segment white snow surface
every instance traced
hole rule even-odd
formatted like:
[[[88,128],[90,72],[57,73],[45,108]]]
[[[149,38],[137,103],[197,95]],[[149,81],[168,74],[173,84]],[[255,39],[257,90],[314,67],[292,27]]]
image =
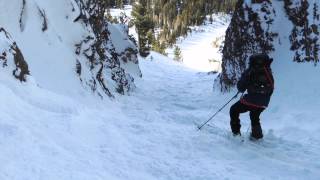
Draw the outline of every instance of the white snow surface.
[[[243,116],[243,134],[246,140],[242,142],[230,136],[228,110],[229,106],[201,131],[197,131],[196,125],[204,121],[228,99],[233,94],[222,95],[212,92],[212,85],[215,75],[196,72],[153,52],[154,61],[141,60],[141,68],[144,74],[144,78],[138,81],[136,91],[130,96],[122,96],[112,101],[94,101],[83,104],[80,100],[71,98],[62,94],[54,93],[30,83],[21,85],[18,81],[8,81],[9,77],[0,76],[0,97],[3,103],[0,104],[0,143],[1,147],[0,160],[0,179],[9,180],[44,180],[65,180],[109,180],[174,179],[275,179],[316,179],[320,176],[319,125],[316,120],[320,113],[315,111],[314,102],[302,105],[299,111],[293,111],[283,105],[282,101],[287,101],[286,96],[277,95],[273,102],[273,107],[262,115],[262,122],[265,133],[265,139],[261,142],[254,143],[247,140],[249,133],[245,131],[249,126],[248,116]],[[305,99],[297,95],[296,100]]]
[[[1,73],[0,80],[0,148],[0,180],[158,180],[192,180],[237,179],[251,180],[266,179],[308,179],[315,180],[320,178],[320,145],[319,138],[320,124],[316,121],[320,118],[319,105],[319,67],[314,67],[309,64],[296,64],[291,62],[287,35],[281,35],[282,44],[277,47],[278,51],[274,54],[273,68],[276,81],[276,89],[269,108],[262,115],[261,119],[265,137],[262,142],[252,142],[248,140],[249,114],[242,115],[242,132],[245,142],[233,138],[229,129],[229,105],[200,132],[195,126],[206,120],[228,100],[232,97],[234,92],[230,94],[221,94],[213,91],[212,84],[217,75],[211,75],[185,66],[159,54],[152,52],[153,62],[149,58],[139,60],[144,77],[136,80],[137,89],[128,96],[118,96],[113,100],[101,100],[84,96],[75,85],[72,96],[59,88],[51,87],[49,82],[43,83],[45,77],[29,78],[29,83],[14,82],[10,73]],[[204,31],[204,36],[198,35],[198,46],[208,37]],[[181,47],[196,53],[200,48],[190,48],[190,44]],[[21,47],[26,46],[22,40],[18,42]],[[66,77],[65,82],[75,82]],[[28,52],[25,57],[31,56],[33,52]],[[38,86],[39,81],[46,86]],[[60,43],[53,39],[51,43]],[[279,19],[276,23],[282,24]],[[36,52],[41,54],[46,52]]]
[[[181,50],[184,65],[189,68],[204,72],[215,71],[221,72],[221,67],[222,55],[220,51],[220,47],[224,40],[225,32],[228,26],[231,19],[230,15],[222,14],[212,14],[213,21],[211,24],[208,19],[204,25],[193,27],[191,27],[192,32],[188,34],[186,38],[181,37],[176,44]],[[174,58],[174,47],[167,50],[168,55],[170,58]],[[217,42],[217,45],[213,45],[213,42]],[[213,59],[216,62],[212,62]]]

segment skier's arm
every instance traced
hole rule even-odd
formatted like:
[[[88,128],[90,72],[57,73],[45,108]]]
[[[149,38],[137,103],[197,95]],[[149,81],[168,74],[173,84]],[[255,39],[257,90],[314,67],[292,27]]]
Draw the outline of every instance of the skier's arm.
[[[240,80],[238,81],[237,86],[238,91],[242,93],[246,91],[248,86],[249,78],[249,73],[247,69],[241,76]]]

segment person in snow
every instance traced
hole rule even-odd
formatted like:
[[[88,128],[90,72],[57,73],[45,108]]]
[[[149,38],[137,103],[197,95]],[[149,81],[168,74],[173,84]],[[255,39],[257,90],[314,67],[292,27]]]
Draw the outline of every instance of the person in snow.
[[[241,126],[239,117],[240,113],[250,112],[251,126],[251,138],[255,139],[259,139],[263,138],[263,135],[260,123],[260,115],[268,106],[272,94],[274,89],[274,80],[270,66],[273,60],[266,54],[257,54],[251,56],[249,60],[249,68],[242,74],[240,79],[237,84],[237,88],[239,92],[244,93],[246,90],[247,92],[242,98],[230,108],[230,116],[231,120],[230,123],[232,132],[235,136],[242,135],[240,130]]]

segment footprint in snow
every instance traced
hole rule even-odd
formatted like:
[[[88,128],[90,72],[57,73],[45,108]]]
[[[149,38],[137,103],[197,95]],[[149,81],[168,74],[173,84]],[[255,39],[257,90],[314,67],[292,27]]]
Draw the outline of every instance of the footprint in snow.
[[[16,126],[5,124],[0,124],[0,137],[1,139],[4,138],[10,137],[15,135],[18,129]]]

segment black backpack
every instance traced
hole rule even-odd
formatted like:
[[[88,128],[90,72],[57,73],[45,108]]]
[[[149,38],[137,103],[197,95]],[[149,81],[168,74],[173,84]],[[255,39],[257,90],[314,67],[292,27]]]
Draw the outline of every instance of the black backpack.
[[[271,60],[267,54],[257,54],[251,56],[249,62],[249,84],[248,91],[249,93],[266,94],[270,94],[273,92],[274,86],[274,81],[271,70],[270,66],[273,60],[272,58]]]

